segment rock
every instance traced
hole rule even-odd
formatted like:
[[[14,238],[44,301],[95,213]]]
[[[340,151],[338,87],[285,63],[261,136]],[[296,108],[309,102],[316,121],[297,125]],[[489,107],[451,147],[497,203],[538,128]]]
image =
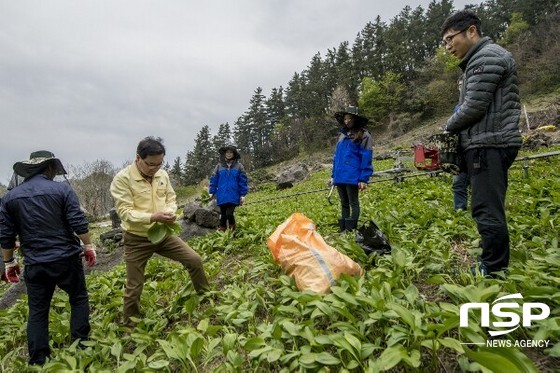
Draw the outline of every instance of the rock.
[[[291,187],[296,183],[301,181],[305,179],[309,175],[309,171],[308,167],[304,164],[299,164],[292,166],[281,173],[277,178],[277,190],[284,189]]]
[[[291,188],[293,187],[293,183],[288,181],[284,182],[277,183],[276,189],[279,190],[281,190]]]
[[[119,228],[121,223],[121,220],[118,215],[115,209],[116,208],[111,208],[109,212],[111,223],[112,228]]]
[[[551,137],[544,133],[540,132],[535,132],[525,137],[522,148],[525,149],[536,149],[542,147],[549,147],[552,143]]]
[[[100,234],[100,238],[101,242],[103,242],[107,240],[109,240],[117,242],[121,240],[122,238],[122,232],[121,228],[116,228],[104,233]]]
[[[195,220],[196,224],[202,227],[209,228],[217,228],[219,224],[219,219],[220,215],[214,211],[203,208],[200,208],[195,211]]]
[[[202,207],[200,203],[198,202],[193,202],[186,204],[183,209],[183,219],[186,221],[194,221],[195,217],[195,214],[196,210]]]
[[[185,241],[193,237],[199,236],[203,236],[214,232],[217,230],[214,228],[210,228],[202,227],[193,222],[183,221],[181,225],[182,227],[182,231],[179,237]]]

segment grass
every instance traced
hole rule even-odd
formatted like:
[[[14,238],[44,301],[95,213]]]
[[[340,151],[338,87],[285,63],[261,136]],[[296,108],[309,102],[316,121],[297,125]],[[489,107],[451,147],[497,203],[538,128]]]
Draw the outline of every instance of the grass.
[[[346,371],[350,372],[403,371],[488,371],[499,367],[513,371],[554,371],[560,364],[560,254],[558,242],[560,194],[560,160],[555,157],[530,161],[530,178],[524,178],[521,161],[511,168],[507,207],[512,247],[510,271],[507,277],[495,279],[476,278],[465,272],[454,275],[453,268],[467,268],[477,254],[479,238],[469,213],[454,213],[452,206],[451,179],[448,175],[415,177],[396,184],[392,181],[373,184],[360,196],[363,222],[373,219],[390,240],[392,251],[390,255],[367,257],[351,235],[338,233],[336,225],[340,206],[327,204],[325,191],[274,200],[281,193],[265,186],[247,196],[248,205],[236,209],[239,230],[190,239],[189,243],[202,255],[213,290],[203,297],[196,295],[186,271],[174,262],[154,257],[148,264],[141,305],[143,314],[136,329],[130,335],[120,324],[125,271],[122,264],[107,272],[94,272],[87,277],[91,306],[92,337],[84,351],[70,344],[68,333],[69,306],[63,293],[56,294],[51,313],[51,335],[53,355],[44,371],[194,371],[203,372],[278,371]],[[297,210],[317,223],[317,231],[327,243],[359,263],[366,270],[362,277],[341,276],[327,296],[298,291],[293,279],[285,275],[271,257],[266,241],[280,223]],[[489,329],[480,327],[480,315],[472,312],[469,327],[459,328],[459,307],[466,302],[492,301],[501,296],[522,293],[524,302],[543,302],[551,308],[550,317],[505,335],[504,340],[550,340],[546,348],[466,346],[460,343],[486,341]],[[24,300],[9,309],[0,311],[0,371],[11,372],[27,371],[25,339],[26,305]],[[321,170],[283,194],[293,194],[325,187],[331,171]],[[392,168],[392,160],[374,162],[377,170]],[[269,198],[267,203],[250,204],[250,202]]]

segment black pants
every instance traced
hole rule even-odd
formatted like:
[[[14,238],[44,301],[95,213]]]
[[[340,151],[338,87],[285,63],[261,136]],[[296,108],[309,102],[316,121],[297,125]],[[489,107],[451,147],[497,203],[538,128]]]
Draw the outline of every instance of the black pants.
[[[340,198],[342,210],[341,218],[344,219],[351,217],[357,224],[360,215],[359,196],[359,192],[358,185],[348,184],[337,184],[337,190]]]
[[[220,227],[225,228],[229,227],[228,226],[228,222],[230,227],[235,225],[235,222],[234,211],[237,205],[232,203],[225,203],[227,204],[220,205]]]
[[[68,294],[71,307],[70,327],[72,339],[87,339],[90,331],[89,316],[89,301],[81,257],[77,254],[59,261],[25,266],[24,277],[28,294],[29,316],[27,328],[28,348],[30,357],[29,364],[44,364],[46,357],[50,356],[48,322],[50,305],[56,285]]]
[[[465,151],[465,159],[471,184],[472,206],[472,216],[476,223],[478,231],[481,237],[482,254],[480,258],[482,262],[491,272],[506,269],[509,263],[510,251],[509,233],[507,226],[505,210],[505,200],[508,183],[508,170],[512,164],[518,152],[518,148],[482,148]]]

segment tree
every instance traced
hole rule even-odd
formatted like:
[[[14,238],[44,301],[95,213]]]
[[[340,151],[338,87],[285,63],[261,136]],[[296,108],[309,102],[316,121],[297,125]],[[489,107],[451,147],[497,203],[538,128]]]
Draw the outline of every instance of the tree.
[[[441,42],[441,27],[447,17],[451,16],[453,9],[452,1],[448,0],[441,0],[441,2],[436,2],[436,0],[432,0],[428,6],[425,16],[425,21],[424,25],[426,38],[425,41],[426,45],[425,46],[428,56],[433,56],[434,54],[440,46]]]
[[[182,170],[181,163],[181,159],[180,157],[176,157],[171,168],[169,172],[169,175],[171,179],[174,186],[181,185],[183,180]]]
[[[223,147],[232,143],[232,135],[228,121],[225,123],[220,124],[217,134],[212,138],[213,151],[212,164],[219,162],[219,152],[218,154],[219,149]]]
[[[305,83],[303,86],[303,103],[309,116],[311,117],[324,115],[328,104],[328,98],[331,94],[326,85],[326,74],[324,64],[319,53],[314,55],[308,68],[304,73]]]
[[[385,70],[384,65],[384,57],[386,53],[385,38],[386,23],[382,22],[380,16],[377,16],[375,23],[369,22],[360,33],[362,45],[361,46],[361,55],[363,59],[362,63],[363,73],[361,78],[368,76],[374,79],[380,79],[383,75]]]
[[[304,88],[305,82],[303,77],[298,73],[294,73],[291,80],[288,83],[285,102],[287,115],[293,118],[301,118],[306,117],[307,111],[305,105],[304,92]]]
[[[349,106],[350,106],[352,102],[349,94],[345,88],[341,86],[337,86],[334,90],[332,94],[330,99],[329,110],[328,109],[329,114],[333,114],[336,112],[344,110]]]
[[[114,166],[108,160],[98,160],[94,162],[88,163],[87,162],[80,166],[69,166],[71,184],[79,198],[81,205],[89,215],[95,219],[107,214],[114,204],[109,189],[113,178],[116,173]]]
[[[250,106],[248,110],[245,114],[246,125],[250,132],[251,154],[252,152],[255,167],[261,167],[270,164],[271,148],[271,144],[273,128],[267,118],[267,113],[265,105],[265,97],[262,93],[262,87],[257,87],[250,101]]]
[[[210,138],[210,132],[209,127],[205,124],[196,136],[195,141],[194,149],[187,153],[183,174],[185,182],[188,185],[197,184],[210,174],[213,163],[213,152],[214,152]]]
[[[273,129],[286,115],[286,105],[285,105],[283,88],[281,87],[279,88],[273,88],[269,97],[265,102],[267,118],[270,124]]]
[[[523,20],[521,13],[514,12],[512,15],[510,24],[506,30],[502,39],[498,42],[506,46],[514,42],[523,34],[529,29],[529,24]]]
[[[347,91],[350,96],[352,101],[356,103],[358,96],[358,91],[359,81],[354,71],[353,61],[351,57],[351,54],[348,48],[348,42],[346,41],[339,45],[336,55],[335,64],[337,80],[337,85],[342,86]]]
[[[391,72],[386,74],[382,80],[378,81],[374,81],[370,78],[365,78],[362,83],[362,95],[359,101],[359,105],[365,115],[376,122],[380,123],[384,122],[387,123],[391,116],[395,116],[395,114],[402,111],[402,105],[407,88],[403,82],[400,74]]]

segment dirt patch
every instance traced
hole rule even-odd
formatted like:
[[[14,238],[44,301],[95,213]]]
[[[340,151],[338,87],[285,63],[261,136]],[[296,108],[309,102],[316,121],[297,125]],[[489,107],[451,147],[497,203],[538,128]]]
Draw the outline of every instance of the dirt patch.
[[[122,262],[123,253],[122,246],[117,246],[116,248],[110,250],[103,247],[98,247],[97,254],[97,260],[95,266],[91,268],[87,266],[87,264],[84,265],[84,273],[88,274],[92,271],[107,271],[111,269]],[[19,283],[11,284],[2,284],[0,289],[8,286],[8,288],[0,298],[0,310],[13,306],[26,292],[26,287],[22,277]]]

